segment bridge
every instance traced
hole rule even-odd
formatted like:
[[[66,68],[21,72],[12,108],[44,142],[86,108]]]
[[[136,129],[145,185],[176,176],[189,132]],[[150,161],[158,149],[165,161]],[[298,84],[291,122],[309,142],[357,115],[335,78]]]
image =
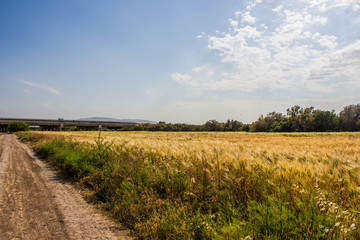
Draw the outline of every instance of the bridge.
[[[121,122],[99,121],[92,121],[70,120],[65,120],[61,118],[57,119],[38,119],[16,118],[0,118],[0,132],[7,132],[8,125],[12,122],[16,121],[23,122],[29,125],[31,129],[35,130],[48,131],[73,130],[82,130],[86,131],[104,129],[118,130],[125,127],[134,128],[139,123],[129,122]]]

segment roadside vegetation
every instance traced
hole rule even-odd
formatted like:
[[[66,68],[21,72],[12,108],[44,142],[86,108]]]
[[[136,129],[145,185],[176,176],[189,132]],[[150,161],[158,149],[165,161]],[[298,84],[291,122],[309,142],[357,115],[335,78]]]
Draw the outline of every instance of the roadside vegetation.
[[[15,121],[13,122],[11,122],[8,126],[8,131],[11,133],[21,131],[28,131],[29,129],[29,125],[23,122]]]
[[[31,143],[37,153],[89,191],[88,198],[113,215],[114,218],[133,231],[137,239],[360,239],[360,133],[175,133],[153,132],[102,132],[67,132],[48,133],[40,132],[18,133],[20,138]]]

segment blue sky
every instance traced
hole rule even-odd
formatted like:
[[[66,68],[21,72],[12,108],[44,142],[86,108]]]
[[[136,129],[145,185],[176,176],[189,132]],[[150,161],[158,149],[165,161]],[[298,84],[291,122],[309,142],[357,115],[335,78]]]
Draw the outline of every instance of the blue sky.
[[[289,107],[296,104],[306,107],[313,106],[320,109],[341,111],[344,106],[360,102],[360,2],[356,0],[307,0],[287,1],[265,0],[242,1],[228,0],[220,1],[216,0],[178,1],[113,0],[103,1],[87,0],[37,1],[5,0],[0,2],[0,117],[58,118],[75,119],[85,117],[102,116],[118,118],[139,118],[158,121],[195,123],[199,124],[211,119],[222,121],[234,119],[249,123],[255,120],[259,115],[274,111],[283,112]]]

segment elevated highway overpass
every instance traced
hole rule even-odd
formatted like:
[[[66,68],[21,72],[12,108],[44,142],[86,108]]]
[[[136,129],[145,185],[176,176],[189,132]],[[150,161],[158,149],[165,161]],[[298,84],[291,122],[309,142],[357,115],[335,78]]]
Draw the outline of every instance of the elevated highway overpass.
[[[38,119],[16,118],[0,118],[0,132],[7,132],[7,128],[10,123],[16,121],[24,122],[30,126],[30,128],[45,131],[73,130],[89,130],[110,129],[115,130],[127,127],[132,128],[139,124],[138,123],[130,122],[121,122],[99,121],[85,121],[75,120],[53,119]]]

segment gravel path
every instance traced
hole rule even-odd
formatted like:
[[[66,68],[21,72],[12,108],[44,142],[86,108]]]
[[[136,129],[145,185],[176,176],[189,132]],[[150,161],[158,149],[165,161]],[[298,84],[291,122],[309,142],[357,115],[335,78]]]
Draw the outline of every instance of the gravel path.
[[[12,135],[0,135],[0,239],[116,239],[131,239],[127,230],[122,228],[102,215],[93,207],[85,201],[77,190],[71,185],[60,179],[50,168],[46,163],[36,158],[31,150],[25,145],[17,140],[16,136]]]

